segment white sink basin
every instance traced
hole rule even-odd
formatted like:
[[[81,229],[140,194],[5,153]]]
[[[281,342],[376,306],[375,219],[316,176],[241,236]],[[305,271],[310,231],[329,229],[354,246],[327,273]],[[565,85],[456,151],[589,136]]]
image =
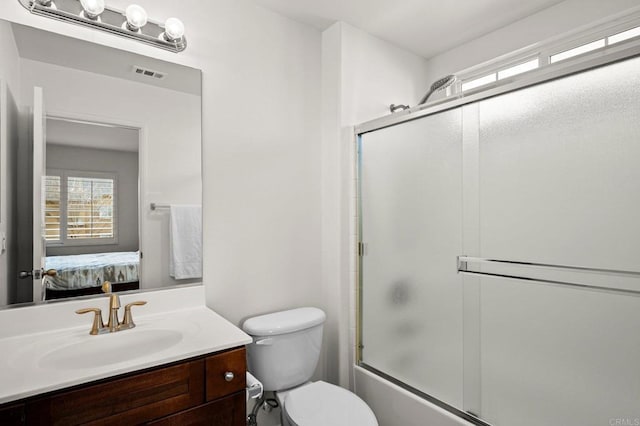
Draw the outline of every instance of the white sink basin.
[[[9,324],[0,335],[0,405],[25,398],[107,378],[181,361],[250,343],[252,339],[238,328],[204,305],[204,291],[202,287],[180,288],[145,293],[148,304],[135,315],[136,328],[95,336],[89,334],[92,319],[76,316],[74,310],[88,306],[107,306],[104,298],[47,304],[0,312],[0,319]],[[129,303],[137,299],[139,295],[123,295],[121,304]],[[180,309],[170,309],[179,305]]]
[[[159,352],[174,346],[182,341],[183,335],[181,331],[170,329],[147,329],[143,330],[133,329],[119,332],[87,337],[86,339],[59,347],[47,353],[42,354],[37,365],[44,369],[70,370],[92,368],[119,363]]]

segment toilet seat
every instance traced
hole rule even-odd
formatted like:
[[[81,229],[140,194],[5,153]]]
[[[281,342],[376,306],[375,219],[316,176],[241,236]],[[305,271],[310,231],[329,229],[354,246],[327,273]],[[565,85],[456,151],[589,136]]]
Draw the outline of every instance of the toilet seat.
[[[283,413],[292,425],[305,426],[325,426],[329,425],[336,426],[378,426],[375,415],[365,402],[352,392],[342,388],[322,381],[317,381],[292,390],[285,396]]]

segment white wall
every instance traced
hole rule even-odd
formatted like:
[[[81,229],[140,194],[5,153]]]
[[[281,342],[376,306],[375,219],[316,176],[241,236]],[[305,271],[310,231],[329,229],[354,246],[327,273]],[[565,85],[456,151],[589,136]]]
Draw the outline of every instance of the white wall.
[[[139,249],[138,206],[138,153],[134,152],[66,146],[47,143],[46,156],[47,169],[110,173],[116,175],[116,221],[118,232],[116,244],[102,245],[49,246],[46,250],[47,256],[108,252],[135,251]]]
[[[221,10],[214,8],[212,13],[222,13],[227,21],[211,35],[212,64],[204,70],[205,139],[203,144],[206,218],[205,225],[205,247],[207,295],[207,304],[238,325],[247,317],[262,313],[306,305],[319,305],[321,291],[320,270],[320,148],[319,144],[320,64],[320,34],[315,30],[241,1],[228,5]]]
[[[148,207],[151,202],[187,204],[200,204],[202,199],[201,166],[201,97],[125,80],[25,59],[22,59],[22,96],[25,105],[31,105],[33,86],[41,86],[44,90],[46,112],[56,115],[140,127],[144,136],[144,144],[141,148],[141,166],[139,170],[144,192],[140,196],[141,216],[141,236],[140,247],[143,252],[141,287],[160,287],[178,283],[169,276],[169,224],[167,211],[152,212]],[[169,105],[180,105],[174,109]]]
[[[342,67],[341,90],[341,118],[342,126],[350,126],[389,114],[390,103],[415,105],[428,89],[427,62],[421,57],[370,35],[365,32],[345,23],[338,23],[341,29],[341,55]]]
[[[18,2],[9,2],[0,8],[0,18],[202,69],[203,74],[202,121],[202,142],[204,238],[204,280],[207,297],[207,305],[238,325],[246,318],[260,313],[304,305],[322,306],[320,242],[320,54],[321,36],[318,31],[261,8],[246,0],[181,1],[179,5],[171,0],[137,0],[156,21],[176,15],[185,22],[189,46],[185,52],[174,54],[133,41],[92,30],[30,15]],[[110,0],[110,5],[124,10],[129,0]],[[278,422],[273,415],[270,422]]]
[[[402,103],[415,105],[427,88],[426,71],[426,60],[372,36],[345,23],[337,23],[323,32],[322,61],[322,227],[323,295],[328,315],[326,330],[324,360],[327,380],[352,388],[354,384],[351,369],[354,361],[353,344],[355,333],[355,252],[355,213],[354,209],[355,177],[353,168],[355,155],[352,126],[360,122],[389,114],[389,103]]]
[[[16,299],[15,288],[13,284],[17,279],[16,261],[17,257],[17,209],[15,208],[17,171],[16,166],[18,143],[18,112],[16,98],[19,91],[20,80],[18,55],[13,35],[10,26],[7,22],[0,22],[0,233],[6,237],[6,251],[0,251],[0,307]]]
[[[577,29],[639,5],[638,0],[567,0],[478,38],[477,39],[429,59],[429,81],[434,81],[444,76],[484,62],[513,51],[561,34]]]

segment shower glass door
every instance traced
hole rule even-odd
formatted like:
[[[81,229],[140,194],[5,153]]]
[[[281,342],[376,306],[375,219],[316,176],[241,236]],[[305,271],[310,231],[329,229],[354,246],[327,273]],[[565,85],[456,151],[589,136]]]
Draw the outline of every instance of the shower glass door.
[[[635,58],[483,101],[479,105],[479,257],[606,269],[614,271],[640,271],[640,59]],[[548,268],[516,267],[508,274],[600,287],[609,291],[511,279],[482,277],[480,284],[481,385],[482,417],[497,425],[611,425],[622,419],[640,420],[640,294],[620,292],[625,289],[640,290],[640,279],[632,274],[594,273]]]
[[[419,394],[473,414],[487,423],[505,426],[640,424],[640,181],[640,58],[633,58],[361,135],[359,143],[360,237],[366,248],[360,262],[361,365],[399,382]],[[497,263],[486,259],[539,264],[548,266]],[[460,266],[456,256],[469,256],[471,261]]]
[[[455,405],[461,405],[463,396],[462,375],[463,350],[462,343],[462,277],[456,273],[455,260],[462,248],[461,212],[462,146],[462,117],[459,108],[444,113],[366,134],[362,137],[360,149],[362,232],[366,253],[362,258],[362,326],[363,360],[366,364],[415,388]]]

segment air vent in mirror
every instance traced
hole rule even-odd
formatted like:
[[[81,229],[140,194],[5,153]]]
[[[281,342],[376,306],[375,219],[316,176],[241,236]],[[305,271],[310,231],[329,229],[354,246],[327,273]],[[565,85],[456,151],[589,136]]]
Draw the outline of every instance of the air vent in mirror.
[[[166,74],[162,72],[156,71],[138,66],[134,66],[132,71],[136,74],[148,77],[156,78],[157,79],[161,79],[165,78]]]

